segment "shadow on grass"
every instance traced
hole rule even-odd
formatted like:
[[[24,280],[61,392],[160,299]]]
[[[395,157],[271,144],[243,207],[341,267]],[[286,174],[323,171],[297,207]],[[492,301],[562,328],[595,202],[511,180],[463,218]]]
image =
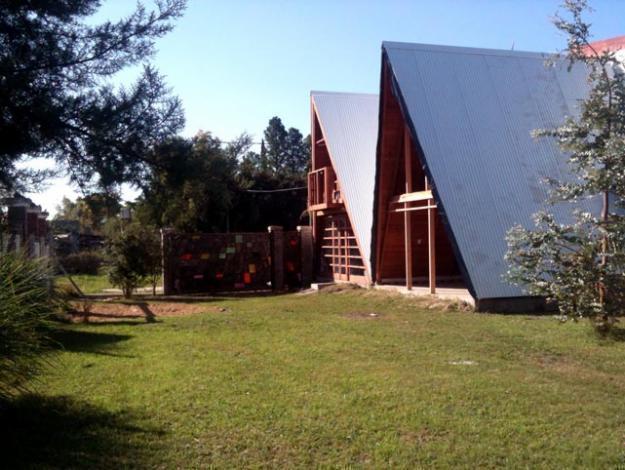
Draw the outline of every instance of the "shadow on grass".
[[[261,290],[220,291],[216,292],[177,294],[167,295],[159,294],[155,296],[148,294],[135,294],[129,299],[125,298],[120,294],[86,294],[85,298],[97,301],[115,299],[115,302],[132,304],[150,301],[174,303],[178,302],[185,303],[207,303],[229,301],[257,297],[278,297],[299,292],[306,289],[296,289],[294,288],[281,291]]]
[[[180,295],[169,295],[171,296],[158,295],[154,296],[150,295],[133,295],[133,297],[129,299],[125,298],[121,295],[115,294],[88,294],[83,298],[95,301],[113,301],[116,303],[132,304],[148,302],[186,303],[205,303],[220,302],[233,299],[234,298],[227,295],[196,294]],[[81,300],[77,296],[74,300]]]
[[[125,341],[133,337],[130,335],[103,333],[61,328],[53,331],[51,335],[51,341],[54,348],[66,351],[97,354],[124,357],[131,357],[124,355],[116,354],[110,350],[118,343]]]
[[[603,332],[596,329],[594,331],[595,336],[601,340],[605,340],[617,342],[625,342],[625,328],[613,326],[606,332]]]
[[[112,413],[89,404],[66,397],[44,397],[36,395],[28,395],[14,401],[0,411],[1,432],[0,447],[3,468],[124,468],[129,467],[142,468],[153,467],[158,464],[149,442],[158,442],[163,431],[138,426],[141,417],[127,413]]]
[[[91,308],[98,308],[92,307],[85,311],[80,311],[78,308],[71,312],[74,319],[78,319],[82,323],[88,323],[91,325],[136,325],[144,323],[160,323],[155,314],[150,308],[148,302],[118,302],[119,308],[126,307],[136,307],[142,312],[139,314],[133,314],[126,312],[117,313],[113,312],[105,313],[91,311]],[[136,320],[145,320],[145,322],[135,321]],[[96,321],[91,321],[91,319],[96,319]]]

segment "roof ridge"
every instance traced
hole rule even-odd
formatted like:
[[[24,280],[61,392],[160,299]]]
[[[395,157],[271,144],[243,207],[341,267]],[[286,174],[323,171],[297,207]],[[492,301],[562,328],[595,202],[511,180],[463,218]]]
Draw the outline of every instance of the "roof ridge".
[[[329,95],[335,95],[358,96],[362,96],[379,97],[379,93],[372,93],[350,92],[329,91],[317,90],[311,90],[309,95],[322,95],[320,94]]]
[[[401,49],[420,50],[440,52],[450,53],[465,54],[494,55],[516,57],[524,57],[545,58],[558,54],[554,52],[523,51],[519,50],[510,50],[490,48],[482,48],[462,46],[455,46],[431,44],[387,41],[382,41],[382,49]]]

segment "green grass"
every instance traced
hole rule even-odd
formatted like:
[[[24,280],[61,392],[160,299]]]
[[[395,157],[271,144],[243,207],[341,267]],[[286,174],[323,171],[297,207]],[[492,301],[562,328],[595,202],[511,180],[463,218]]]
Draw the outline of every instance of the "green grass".
[[[76,283],[83,293],[88,294],[96,294],[101,293],[105,289],[116,288],[110,284],[107,274],[99,274],[97,275],[71,275],[72,279]],[[71,290],[72,288],[68,277],[63,275],[64,276],[57,276],[55,282],[60,288]],[[151,283],[147,282],[142,287],[151,287]],[[157,285],[161,285],[160,278]]]
[[[156,323],[67,326],[58,338],[65,348],[35,387],[35,396],[22,398],[1,419],[11,432],[0,444],[5,465],[118,468],[122,466],[175,468],[296,467],[444,467],[607,468],[625,464],[625,342],[597,340],[587,323],[558,324],[552,317],[506,316],[428,310],[412,301],[371,292],[344,292],[340,293],[215,300],[212,304],[227,307],[227,311],[164,319]],[[453,365],[454,361],[475,361],[474,365]],[[378,317],[350,315],[376,311]]]
[[[105,289],[109,289],[113,287],[108,280],[108,276],[105,274],[91,275],[71,275],[72,280],[76,283],[83,293],[88,294],[93,294],[100,293]],[[58,286],[64,289],[71,289],[71,285],[67,276],[58,276],[55,281]]]

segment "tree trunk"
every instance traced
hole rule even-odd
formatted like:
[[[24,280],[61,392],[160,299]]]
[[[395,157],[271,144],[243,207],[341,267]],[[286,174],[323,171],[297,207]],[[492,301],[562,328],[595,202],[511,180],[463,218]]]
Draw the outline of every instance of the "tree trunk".
[[[604,230],[606,229],[609,216],[609,192],[604,190],[603,197],[603,202],[601,214],[601,220],[604,226]],[[607,263],[608,239],[607,234],[604,234],[602,240],[601,246],[602,252],[600,264],[603,270]],[[602,308],[604,307],[607,295],[607,291],[603,276],[602,274],[599,289],[599,301]],[[608,319],[604,311],[604,319]]]

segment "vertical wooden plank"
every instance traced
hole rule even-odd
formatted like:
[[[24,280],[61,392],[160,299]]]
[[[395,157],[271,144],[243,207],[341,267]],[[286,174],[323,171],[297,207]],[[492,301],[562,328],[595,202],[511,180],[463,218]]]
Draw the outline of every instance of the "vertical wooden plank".
[[[436,253],[435,238],[436,210],[437,209],[431,208],[427,210],[428,216],[428,253],[429,275],[429,286],[430,294],[436,294]],[[428,204],[433,206],[433,200],[429,200]]]
[[[348,231],[346,227],[343,233],[344,233],[345,238],[345,277],[346,275],[348,282],[349,280],[349,257],[350,253],[349,244],[351,243],[348,237]]]
[[[324,170],[325,184],[325,198],[324,203],[329,204],[332,202],[332,183],[330,180],[330,167],[326,167]]]
[[[405,266],[406,288],[411,291],[413,285],[413,269],[412,244],[411,215],[411,211],[404,211],[404,230],[405,252]],[[405,192],[408,193],[412,192],[413,185],[412,178],[412,164],[410,140],[410,135],[406,126],[404,128],[404,148],[405,174]],[[404,208],[408,208],[408,203],[404,203]]]
[[[344,281],[344,232],[342,229],[341,225],[339,224],[338,236],[339,238],[339,269],[340,279]]]
[[[428,277],[430,294],[436,294],[436,248],[435,239],[436,209],[431,208],[427,210],[428,226]],[[428,190],[432,189],[427,176],[425,176],[425,189]],[[427,202],[428,206],[434,206],[435,204],[434,199],[429,199]]]
[[[333,217],[332,221],[332,225],[331,226],[332,230],[330,231],[331,235],[332,257],[331,256],[332,267],[333,279],[336,279],[336,266],[337,264],[335,248],[336,244],[336,239],[337,235],[335,221]]]

